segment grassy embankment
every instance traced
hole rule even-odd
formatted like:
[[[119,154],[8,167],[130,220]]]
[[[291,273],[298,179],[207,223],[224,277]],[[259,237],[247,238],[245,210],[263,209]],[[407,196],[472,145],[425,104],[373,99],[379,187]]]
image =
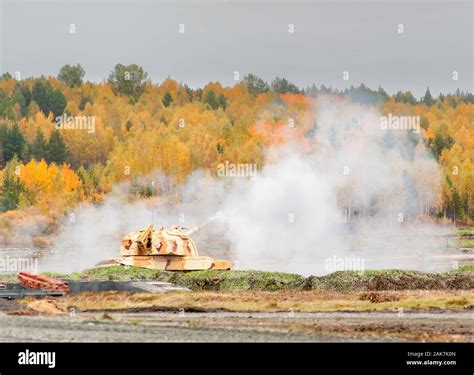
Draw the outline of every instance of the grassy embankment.
[[[37,311],[49,313],[65,313],[73,306],[80,311],[177,311],[181,309],[188,311],[250,311],[273,312],[284,311],[309,312],[332,311],[377,311],[444,310],[467,311],[474,307],[474,266],[468,266],[447,272],[434,274],[412,271],[391,270],[367,271],[360,273],[348,271],[337,272],[321,277],[305,277],[294,274],[254,271],[197,271],[185,273],[164,272],[130,267],[114,266],[94,269],[61,277],[77,280],[155,280],[171,282],[192,289],[194,293],[180,292],[151,294],[145,293],[107,292],[95,293],[87,292],[43,301],[27,298],[22,302]]]
[[[51,276],[63,279],[76,280],[153,280],[173,283],[180,286],[186,287],[194,291],[242,291],[246,290],[265,291],[290,290],[321,290],[344,291],[418,290],[429,290],[452,289],[465,290],[474,289],[474,265],[468,265],[447,272],[437,273],[428,273],[416,271],[398,270],[367,270],[362,272],[350,271],[339,271],[323,276],[313,276],[305,277],[300,275],[278,272],[223,270],[195,271],[183,273],[179,272],[161,271],[133,267],[115,266],[91,269],[83,272],[66,275],[54,273],[45,273]],[[2,281],[11,282],[16,281],[16,275],[0,276]]]
[[[276,272],[252,271],[226,271],[216,270],[181,273],[165,271],[160,271],[131,267],[115,266],[93,269],[80,273],[76,273],[69,275],[53,275],[76,280],[152,280],[170,282],[180,286],[186,287],[194,291],[222,291],[247,290],[266,291],[289,290],[317,290],[350,291],[412,290],[424,290],[457,289],[461,290],[474,289],[474,266],[470,265],[446,272],[440,273],[428,273],[416,271],[394,270],[367,270],[363,272],[349,271],[338,271],[325,276],[313,276],[305,277],[295,274]]]

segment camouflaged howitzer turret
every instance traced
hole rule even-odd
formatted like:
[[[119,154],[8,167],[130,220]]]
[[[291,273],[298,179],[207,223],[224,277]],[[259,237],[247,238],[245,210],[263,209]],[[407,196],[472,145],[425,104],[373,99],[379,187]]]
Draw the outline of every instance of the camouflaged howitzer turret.
[[[151,224],[144,229],[132,232],[123,238],[120,248],[121,259],[119,259],[119,264],[160,270],[181,271],[218,269],[226,270],[231,268],[232,264],[224,260],[218,260],[205,256],[199,256],[196,245],[190,236],[198,231],[203,226],[207,224],[210,220],[200,226],[189,229],[183,228],[178,226],[167,229],[161,227],[156,231]]]

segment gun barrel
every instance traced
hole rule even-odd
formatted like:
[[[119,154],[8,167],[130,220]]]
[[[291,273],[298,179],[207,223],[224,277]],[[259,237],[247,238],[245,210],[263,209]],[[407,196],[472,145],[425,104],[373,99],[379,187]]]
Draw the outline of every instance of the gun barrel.
[[[217,215],[214,215],[199,225],[194,227],[189,230],[185,232],[186,236],[189,236],[197,232],[203,227],[207,225],[211,222],[217,218]]]
[[[207,225],[211,222],[215,220],[218,216],[217,214],[209,218],[201,224],[197,226],[198,230],[203,227]]]

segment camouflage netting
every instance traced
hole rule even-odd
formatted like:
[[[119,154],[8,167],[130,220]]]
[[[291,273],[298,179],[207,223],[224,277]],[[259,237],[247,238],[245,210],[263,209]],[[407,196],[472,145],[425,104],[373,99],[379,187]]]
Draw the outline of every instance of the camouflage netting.
[[[415,271],[393,270],[366,271],[361,273],[352,271],[338,271],[322,277],[313,276],[305,277],[300,275],[275,272],[251,271],[224,271],[220,270],[180,272],[159,271],[133,267],[111,266],[111,267],[92,269],[84,272],[61,277],[86,280],[153,280],[169,282],[198,291],[208,290],[213,291],[254,290],[264,291],[287,290],[345,290],[368,291],[395,290],[420,290],[453,289],[465,290],[474,289],[474,266],[466,266],[452,271],[434,274]]]

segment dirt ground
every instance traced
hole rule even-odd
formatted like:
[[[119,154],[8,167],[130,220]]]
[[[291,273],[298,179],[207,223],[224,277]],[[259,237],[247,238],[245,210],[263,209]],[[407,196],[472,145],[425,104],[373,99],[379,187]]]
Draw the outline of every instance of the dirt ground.
[[[9,300],[4,298],[0,298],[0,313],[5,313],[13,315],[23,315],[21,314],[30,315],[36,315],[40,313],[30,308],[26,305],[22,304],[20,300]]]
[[[219,312],[195,313],[183,312],[164,312],[154,313],[78,313],[73,315],[39,316],[12,316],[0,312],[0,341],[39,342],[233,342],[298,342],[302,341],[325,342],[364,342],[427,341],[474,342],[474,336],[472,330],[472,314],[464,312],[422,313],[405,313],[401,314],[373,312],[301,313],[241,313]]]
[[[240,312],[320,312],[343,311],[382,311],[397,312],[401,310],[410,311],[437,311],[444,310],[465,311],[472,310],[474,306],[474,290],[436,290],[374,291],[368,292],[315,290],[309,291],[280,290],[272,292],[252,291],[210,292],[212,291],[197,292],[143,293],[132,293],[111,291],[98,293],[90,292],[69,295],[64,297],[45,299],[55,304],[58,309],[66,313],[71,306],[77,310],[85,312],[104,311],[116,312],[165,311],[177,311],[182,310],[200,312],[231,311]],[[37,299],[26,298],[21,302],[39,312],[48,312],[41,309],[42,305],[37,303]]]
[[[82,293],[56,298],[27,298],[16,301],[0,300],[0,341],[336,341],[437,341],[474,342],[474,291],[445,290],[439,291],[412,291],[364,292],[309,291],[245,292],[174,292],[157,294],[116,292]]]

